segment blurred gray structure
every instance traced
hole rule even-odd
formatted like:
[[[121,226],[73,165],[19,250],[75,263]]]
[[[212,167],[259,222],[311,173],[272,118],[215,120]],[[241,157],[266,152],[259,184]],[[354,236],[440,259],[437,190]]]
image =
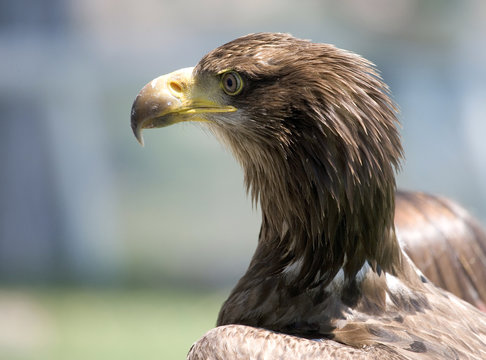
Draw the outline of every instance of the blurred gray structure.
[[[145,134],[147,146],[142,150],[131,136],[128,119],[132,100],[142,85],[159,74],[195,64],[204,53],[235,37],[256,31],[279,31],[353,50],[376,62],[400,107],[407,160],[398,180],[402,187],[439,193],[460,201],[484,221],[486,217],[486,72],[486,5],[482,0],[452,1],[387,0],[301,1],[194,1],[177,2],[145,0],[135,2],[123,1],[3,0],[0,4],[0,280],[9,283],[152,284],[223,285],[232,283],[244,269],[257,239],[259,217],[245,198],[240,171],[230,155],[200,129],[188,124]]]

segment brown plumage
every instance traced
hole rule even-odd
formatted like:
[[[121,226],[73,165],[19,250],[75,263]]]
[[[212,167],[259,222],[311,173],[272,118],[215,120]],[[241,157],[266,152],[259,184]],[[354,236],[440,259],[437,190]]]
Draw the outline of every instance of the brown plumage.
[[[415,193],[400,191],[396,195],[395,223],[397,235],[405,251],[425,276],[435,284],[476,306],[486,312],[486,233],[477,221],[464,209],[448,199],[421,193]]]
[[[244,170],[246,184],[253,199],[259,202],[262,210],[262,225],[257,248],[247,271],[230,294],[219,314],[218,325],[193,346],[187,359],[486,359],[486,315],[453,295],[436,287],[423,276],[400,248],[394,228],[395,184],[394,171],[399,165],[402,153],[394,105],[388,96],[388,90],[370,63],[359,56],[325,44],[316,44],[283,34],[264,34],[245,35],[205,55],[194,69],[185,69],[156,79],[143,88],[132,106],[132,128],[140,141],[142,128],[160,127],[181,121],[204,121],[220,140],[230,148]]]

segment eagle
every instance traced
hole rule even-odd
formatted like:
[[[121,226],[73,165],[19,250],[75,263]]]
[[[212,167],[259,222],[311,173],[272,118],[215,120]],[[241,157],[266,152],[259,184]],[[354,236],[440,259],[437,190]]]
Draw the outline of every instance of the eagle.
[[[131,108],[131,127],[137,139],[143,144],[142,129],[158,128],[185,121],[202,122],[233,154],[242,167],[246,186],[252,200],[260,204],[262,221],[257,248],[246,272],[232,291],[220,310],[216,326],[192,346],[188,355],[189,360],[249,359],[486,359],[486,314],[450,293],[436,286],[420,271],[403,250],[394,222],[396,189],[395,172],[400,166],[403,154],[398,128],[397,109],[373,64],[358,55],[327,44],[315,43],[279,33],[257,33],[238,38],[215,49],[204,56],[194,68],[186,68],[154,79],[141,90]]]

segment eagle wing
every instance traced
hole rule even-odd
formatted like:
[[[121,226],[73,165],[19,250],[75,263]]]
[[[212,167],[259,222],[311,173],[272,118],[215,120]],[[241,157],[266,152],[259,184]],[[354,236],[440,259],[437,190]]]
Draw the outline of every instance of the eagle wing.
[[[218,360],[227,359],[238,360],[277,359],[308,360],[312,359],[327,360],[376,360],[380,359],[395,360],[407,359],[388,348],[381,348],[376,346],[357,349],[328,339],[313,340],[274,332],[264,329],[241,325],[225,325],[213,329],[208,332],[197,342],[191,347],[186,360]]]
[[[396,195],[395,224],[398,237],[401,244],[405,251],[420,270],[435,284],[452,293],[486,312],[486,233],[479,223],[464,209],[457,204],[448,199],[423,193],[399,191]]]

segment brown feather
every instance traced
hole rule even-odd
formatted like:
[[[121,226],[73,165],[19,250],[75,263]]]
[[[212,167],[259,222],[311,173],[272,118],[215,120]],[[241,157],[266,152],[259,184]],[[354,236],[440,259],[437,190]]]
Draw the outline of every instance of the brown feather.
[[[476,306],[486,312],[486,233],[479,223],[463,208],[447,199],[420,193],[415,193],[399,191],[396,197],[395,224],[398,237],[408,255],[427,278],[437,285]]]
[[[211,330],[191,348],[187,358],[191,360],[203,360],[244,359],[248,360],[265,359],[276,359],[309,360],[313,359],[326,360],[384,360],[403,360],[403,357],[391,351],[384,352],[380,347],[365,347],[358,349],[350,347],[344,347],[339,343],[329,340],[324,342],[306,339],[289,335],[276,333],[263,329],[240,325],[228,325],[220,327]]]

